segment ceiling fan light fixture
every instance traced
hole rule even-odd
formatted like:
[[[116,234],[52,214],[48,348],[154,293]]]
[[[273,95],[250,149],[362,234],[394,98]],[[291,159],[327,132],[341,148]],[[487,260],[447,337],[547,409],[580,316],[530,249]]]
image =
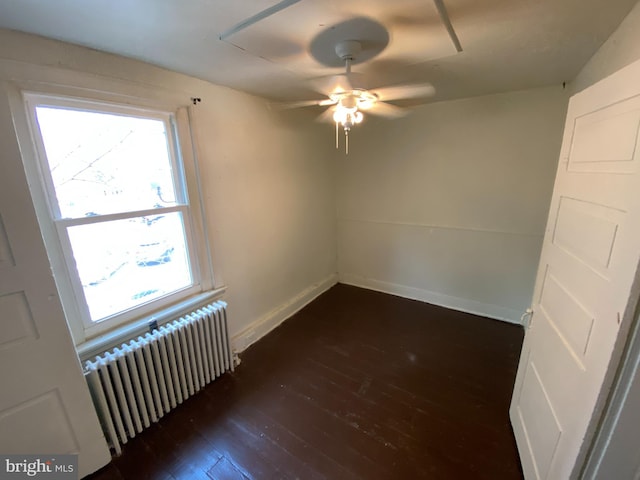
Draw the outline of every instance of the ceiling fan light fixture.
[[[333,116],[334,122],[341,124],[345,128],[351,128],[353,125],[361,123],[363,119],[363,115],[362,112],[358,111],[356,107],[350,108],[344,107],[338,104],[334,112]]]
[[[332,119],[335,124],[336,138],[336,148],[339,148],[340,127],[344,131],[346,147],[346,151],[348,155],[348,138],[350,129],[364,120],[364,112],[389,118],[398,118],[406,115],[405,109],[387,102],[407,98],[415,98],[433,95],[434,89],[431,84],[406,84],[379,88],[374,91],[367,89],[359,74],[352,73],[351,68],[352,64],[356,62],[356,58],[363,50],[363,44],[356,40],[344,40],[335,44],[335,54],[344,64],[345,69],[344,73],[330,76],[332,87],[324,82],[316,82],[316,90],[329,98],[323,100],[310,103],[321,106],[331,106],[318,118],[322,121]],[[368,52],[362,57],[358,58],[360,62],[370,59],[372,50],[377,54],[387,45],[388,36],[381,48],[377,50],[371,48],[371,43],[366,43]],[[320,52],[316,49],[313,57],[330,66],[336,66],[330,61],[321,61],[326,57],[315,55]]]
[[[339,127],[341,126],[344,132],[345,138],[345,152],[348,156],[349,146],[349,132],[353,126],[362,122],[364,117],[362,112],[358,111],[357,101],[352,107],[345,106],[341,100],[336,105],[333,115],[333,119],[336,126],[336,148],[339,148]]]

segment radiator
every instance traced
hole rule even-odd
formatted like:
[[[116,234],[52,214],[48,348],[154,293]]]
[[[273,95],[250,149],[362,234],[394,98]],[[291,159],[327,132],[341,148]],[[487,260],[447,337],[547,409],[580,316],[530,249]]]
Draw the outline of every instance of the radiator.
[[[226,311],[226,303],[219,301],[203,307],[179,319],[167,323],[150,333],[132,340],[85,363],[85,376],[106,438],[117,454],[121,453],[123,444],[195,393],[223,373],[234,369],[234,362],[228,335]]]

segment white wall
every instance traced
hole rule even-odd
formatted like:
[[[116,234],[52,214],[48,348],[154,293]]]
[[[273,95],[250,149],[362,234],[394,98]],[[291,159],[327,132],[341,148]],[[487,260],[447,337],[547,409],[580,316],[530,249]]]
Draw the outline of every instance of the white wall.
[[[515,322],[530,303],[558,157],[567,98],[560,86],[431,104],[421,107],[405,118],[391,122],[368,119],[361,131],[354,131],[350,155],[338,161],[338,217],[339,269],[341,281]]]
[[[281,117],[269,111],[263,102],[235,92],[228,92],[197,110],[197,133],[202,158],[201,167],[207,206],[207,222],[213,230],[212,240],[217,274],[230,289],[227,296],[235,331],[241,335],[236,341],[238,348],[259,338],[305,303],[336,282],[335,205],[333,158],[330,154],[332,144],[317,134],[313,118],[290,111]],[[238,116],[228,119],[220,113],[236,110]]]
[[[616,30],[598,50],[581,70],[570,85],[572,93],[576,93],[635,61],[640,59],[640,2],[638,2]]]
[[[283,116],[271,110],[264,100],[136,61],[37,37],[0,29],[0,61],[42,65],[80,72],[94,76],[123,79],[122,94],[133,94],[143,88],[164,90],[171,95],[184,95],[186,105],[191,96],[202,97],[202,102],[195,110],[195,131],[211,246],[213,250],[216,284],[228,286],[225,298],[229,304],[232,336],[245,332],[235,340],[240,350],[251,340],[252,328],[257,328],[258,337],[336,281],[334,174],[330,146],[304,112]],[[21,161],[15,158],[3,158],[3,162]],[[46,74],[37,80],[47,81]]]

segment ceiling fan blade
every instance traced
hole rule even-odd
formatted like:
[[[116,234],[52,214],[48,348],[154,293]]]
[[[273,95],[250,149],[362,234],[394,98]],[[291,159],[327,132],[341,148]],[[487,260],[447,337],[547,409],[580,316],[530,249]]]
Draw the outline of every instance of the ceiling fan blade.
[[[366,89],[365,75],[359,72],[351,72],[349,73],[342,73],[333,75],[318,77],[310,80],[311,87],[318,92],[328,96],[334,93],[342,91],[348,91],[356,89]]]
[[[389,118],[400,118],[406,116],[409,112],[408,110],[388,103],[377,101],[371,108],[366,110],[366,114],[371,114]]]
[[[454,29],[447,11],[443,0],[434,0],[434,2],[441,20],[446,29],[455,48],[458,53],[463,52],[462,46],[458,37]]]
[[[413,84],[390,86],[372,90],[377,95],[380,100],[385,101],[405,99],[428,97],[435,94],[435,89],[433,85],[429,83],[423,83],[421,84]]]
[[[316,78],[311,80],[311,86],[318,92],[328,96],[335,92],[352,90],[352,85],[349,77],[344,73],[340,74]]]
[[[316,118],[317,123],[318,122],[325,123],[334,123],[333,116],[335,109],[335,107],[329,107],[320,115]]]
[[[310,106],[327,105],[326,101],[333,102],[329,99],[324,100],[309,100],[305,101],[285,102],[275,103],[276,108],[281,110],[285,110],[306,107]]]

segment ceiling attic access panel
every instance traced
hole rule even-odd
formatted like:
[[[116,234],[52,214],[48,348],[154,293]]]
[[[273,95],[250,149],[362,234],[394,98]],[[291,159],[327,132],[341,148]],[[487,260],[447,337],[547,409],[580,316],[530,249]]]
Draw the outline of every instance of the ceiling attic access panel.
[[[344,40],[363,40],[363,52],[365,60],[381,61],[398,66],[418,64],[454,55],[458,52],[440,18],[436,4],[430,0],[406,0],[394,2],[383,0],[356,0],[348,2],[337,2],[333,1],[317,2],[301,0],[228,36],[223,40],[240,48],[249,54],[279,65],[302,78],[339,73],[344,65],[336,55],[334,65],[321,64],[309,50],[315,38],[321,35],[328,46],[327,56],[335,55],[334,44]],[[373,32],[373,23],[387,32],[388,44],[374,59],[366,58],[367,41],[376,42],[376,37],[381,41],[377,32]],[[228,29],[279,3],[272,1],[256,2],[254,11],[249,15],[229,17]],[[356,69],[366,74],[368,69],[367,64],[362,64]],[[372,49],[380,50],[377,43]]]

